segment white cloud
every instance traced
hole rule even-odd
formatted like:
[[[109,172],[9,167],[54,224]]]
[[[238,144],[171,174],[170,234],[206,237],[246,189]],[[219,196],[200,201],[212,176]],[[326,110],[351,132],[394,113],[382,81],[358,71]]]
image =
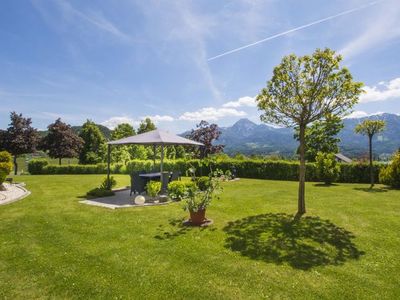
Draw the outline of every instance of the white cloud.
[[[361,103],[373,102],[378,101],[383,101],[399,97],[400,99],[400,77],[392,80],[388,82],[381,82],[376,86],[367,86],[363,88],[366,92],[365,94],[361,95],[360,100]]]
[[[155,115],[151,116],[146,116],[141,119],[150,118],[154,123],[165,122],[170,122],[174,121],[174,118],[168,115]]]
[[[361,118],[368,117],[370,116],[383,114],[385,112],[366,113],[368,112],[362,111],[355,111],[353,112],[349,115],[344,118]]]
[[[246,96],[240,98],[236,101],[231,101],[224,104],[223,107],[230,107],[235,108],[243,106],[251,107],[255,107],[256,106],[255,97],[252,97]]]
[[[180,120],[191,121],[197,121],[204,120],[215,121],[220,119],[224,117],[233,116],[237,116],[239,117],[244,116],[247,114],[243,111],[239,111],[233,108],[221,108],[207,107],[193,112],[186,112],[179,117]]]
[[[103,125],[111,129],[114,129],[118,125],[123,123],[127,123],[133,126],[134,125],[138,124],[137,123],[134,119],[124,116],[115,117],[112,117],[107,120],[103,122],[101,122],[101,125]]]

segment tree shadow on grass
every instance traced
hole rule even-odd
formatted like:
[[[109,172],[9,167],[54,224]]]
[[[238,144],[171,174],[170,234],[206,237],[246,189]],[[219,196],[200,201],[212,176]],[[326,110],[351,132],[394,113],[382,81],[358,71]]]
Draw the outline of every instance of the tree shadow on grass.
[[[186,234],[187,233],[192,230],[197,230],[195,229],[202,231],[207,230],[214,231],[215,229],[216,228],[204,227],[199,227],[187,226],[182,223],[187,219],[183,218],[179,218],[169,219],[168,223],[169,223],[168,229],[167,227],[166,229],[164,225],[159,225],[157,229],[158,233],[153,237],[160,240],[168,240],[173,239]]]
[[[319,183],[314,184],[315,187],[333,187],[338,186],[338,184],[330,183],[332,184]]]
[[[379,187],[381,188],[354,188],[354,190],[367,192],[370,193],[377,193],[388,192],[389,188],[383,188]]]
[[[269,263],[282,264],[286,263],[296,269],[308,270],[314,267],[328,265],[339,265],[350,259],[358,259],[365,252],[358,250],[353,242],[354,236],[351,232],[337,226],[328,220],[323,220],[315,216],[309,216],[301,218],[282,213],[276,214],[269,213],[249,217],[228,223],[224,230],[228,235],[226,242],[225,247],[234,251],[238,251],[243,255],[257,260],[261,260]]]

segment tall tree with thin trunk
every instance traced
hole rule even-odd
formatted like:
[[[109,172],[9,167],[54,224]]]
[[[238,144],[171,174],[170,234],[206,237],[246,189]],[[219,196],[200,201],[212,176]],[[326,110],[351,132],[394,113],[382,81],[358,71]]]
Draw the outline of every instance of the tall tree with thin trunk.
[[[81,149],[82,149],[84,141],[72,130],[71,126],[61,121],[60,117],[53,123],[48,126],[48,132],[46,136],[42,138],[40,144],[40,148],[46,151],[48,151],[48,155],[52,158],[58,158],[60,166],[62,158],[73,158],[78,156]]]
[[[368,136],[369,142],[369,152],[370,174],[370,179],[371,183],[370,188],[373,188],[374,184],[374,176],[373,159],[372,140],[374,135],[378,133],[383,131],[385,128],[385,121],[381,120],[369,120],[367,119],[362,122],[355,127],[355,132],[364,135]]]
[[[274,68],[273,75],[265,87],[257,97],[258,108],[264,112],[261,116],[262,121],[290,127],[298,127],[299,133],[299,154],[300,158],[299,175],[298,208],[298,215],[306,213],[305,200],[305,181],[306,177],[305,152],[305,136],[308,125],[316,121],[334,116],[342,117],[346,115],[353,106],[358,102],[359,96],[362,92],[363,83],[354,81],[348,69],[340,66],[342,57],[329,49],[317,49],[313,54],[299,57],[293,54],[284,57],[279,65]]]
[[[17,175],[18,171],[17,157],[20,155],[35,152],[39,139],[39,135],[36,129],[31,126],[31,118],[25,118],[20,114],[15,113],[17,112],[12,112],[10,115],[11,122],[7,130],[3,131],[1,135],[2,139],[2,148],[10,152],[13,156],[14,170],[14,174]]]

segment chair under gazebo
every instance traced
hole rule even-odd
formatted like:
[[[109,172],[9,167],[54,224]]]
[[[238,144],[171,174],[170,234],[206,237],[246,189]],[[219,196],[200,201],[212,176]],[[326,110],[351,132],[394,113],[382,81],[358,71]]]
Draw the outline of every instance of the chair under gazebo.
[[[108,142],[107,169],[107,178],[109,181],[110,175],[111,152],[112,146],[125,145],[138,145],[153,146],[155,151],[157,146],[161,147],[160,168],[160,178],[162,181],[162,175],[164,171],[163,161],[164,159],[164,147],[167,146],[179,145],[188,146],[204,146],[203,144],[189,139],[184,138],[174,134],[158,129],[155,130],[136,135],[113,141]],[[162,192],[165,192],[165,186],[163,186]]]

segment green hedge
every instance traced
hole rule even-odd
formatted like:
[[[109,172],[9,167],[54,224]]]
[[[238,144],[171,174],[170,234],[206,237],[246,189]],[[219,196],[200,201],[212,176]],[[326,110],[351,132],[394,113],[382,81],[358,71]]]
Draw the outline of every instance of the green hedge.
[[[225,159],[218,162],[212,166],[214,170],[218,168],[224,171],[231,170],[237,177],[246,178],[298,181],[298,162],[294,161],[279,161],[245,160]],[[107,171],[107,165],[103,163],[95,165],[48,165],[33,159],[28,165],[28,169],[31,174],[105,174]],[[369,183],[369,165],[362,163],[354,163],[352,164],[340,164],[341,172],[338,182],[357,183]],[[164,170],[179,170],[182,174],[187,175],[190,168],[194,167],[198,176],[208,175],[210,169],[198,160],[191,160],[187,161],[181,160],[164,160]],[[116,174],[128,174],[134,171],[138,171],[143,170],[147,172],[154,170],[159,170],[159,162],[154,167],[152,161],[144,160],[132,160],[125,166],[118,164],[111,165],[111,173]],[[320,181],[317,174],[317,169],[314,163],[307,163],[306,177],[307,181]],[[381,163],[374,165],[377,182],[379,172],[382,167]]]

